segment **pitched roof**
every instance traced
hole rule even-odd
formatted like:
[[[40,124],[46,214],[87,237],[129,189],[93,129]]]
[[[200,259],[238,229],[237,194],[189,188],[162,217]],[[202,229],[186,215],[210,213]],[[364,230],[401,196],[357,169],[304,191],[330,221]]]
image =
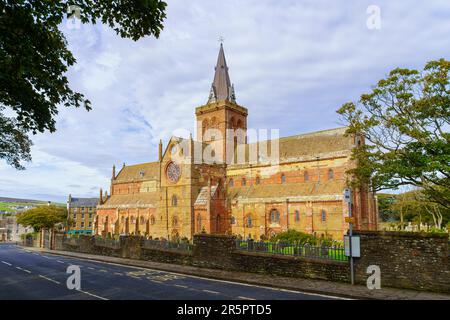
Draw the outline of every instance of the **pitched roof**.
[[[205,205],[207,204],[208,194],[208,187],[206,186],[204,187],[202,187],[200,191],[194,204],[195,205]],[[211,186],[211,199],[215,194],[217,189],[217,185],[213,185],[215,186]]]
[[[218,57],[217,62],[215,69],[214,81],[213,81],[209,98],[208,103],[214,102],[222,100],[227,100],[235,102],[234,89],[231,83],[228,71],[228,69],[222,44],[221,43]]]
[[[73,197],[71,198],[70,207],[96,207],[99,201],[99,199],[97,198],[77,198]]]
[[[157,207],[159,199],[159,192],[145,192],[141,193],[122,195],[113,195],[109,197],[103,204],[98,206],[98,208],[142,208]]]
[[[325,200],[336,199],[341,199],[343,190],[346,186],[345,180],[341,179],[337,180],[327,181],[318,184],[315,182],[279,184],[257,185],[253,185],[242,187],[238,187],[228,188],[228,197],[233,200],[254,200],[261,201],[264,199],[268,201],[276,199],[284,199],[288,198],[293,200],[296,199],[300,201],[303,199],[321,199]]]
[[[317,157],[322,158],[348,156],[351,152],[353,146],[351,138],[345,135],[347,127],[338,128],[280,138],[267,141],[267,151],[269,154],[269,159],[273,143],[279,143],[279,162],[282,163],[300,161],[308,161],[315,160]],[[245,155],[246,163],[239,165],[233,165],[231,166],[245,167],[249,165],[249,150],[257,150],[259,142],[245,145]],[[264,159],[259,159],[259,162],[264,162]]]
[[[137,165],[124,166],[118,174],[114,180],[114,183],[119,182],[144,181],[149,180],[159,180],[159,171],[160,169],[159,162],[148,162],[150,163],[136,164]]]

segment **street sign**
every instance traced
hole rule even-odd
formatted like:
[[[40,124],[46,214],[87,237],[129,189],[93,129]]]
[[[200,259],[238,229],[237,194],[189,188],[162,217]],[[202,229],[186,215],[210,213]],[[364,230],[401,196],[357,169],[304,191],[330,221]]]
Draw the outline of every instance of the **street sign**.
[[[351,194],[351,190],[350,188],[346,188],[344,191],[344,201],[347,203],[352,203]]]
[[[345,222],[348,223],[355,223],[355,218],[353,217],[345,217]]]
[[[351,247],[352,257],[360,257],[360,237],[358,236],[351,236],[352,241],[351,243]],[[350,236],[345,235],[347,236],[344,236],[344,242],[345,256],[351,257],[350,256],[350,240],[349,242]]]

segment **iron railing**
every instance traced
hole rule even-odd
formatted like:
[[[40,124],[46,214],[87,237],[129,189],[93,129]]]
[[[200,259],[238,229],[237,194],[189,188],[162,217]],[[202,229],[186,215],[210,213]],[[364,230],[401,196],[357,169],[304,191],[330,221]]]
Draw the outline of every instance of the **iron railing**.
[[[277,254],[293,256],[300,256],[302,257],[319,259],[341,261],[347,261],[349,257],[345,256],[345,251],[343,247],[321,245],[315,246],[308,244],[297,244],[278,242],[257,241],[249,240],[236,240],[236,249],[242,251],[258,252],[270,254]]]
[[[142,242],[142,247],[152,249],[171,249],[191,252],[193,248],[193,246],[191,243],[182,241],[183,242],[177,242],[161,240],[148,239],[144,239]]]

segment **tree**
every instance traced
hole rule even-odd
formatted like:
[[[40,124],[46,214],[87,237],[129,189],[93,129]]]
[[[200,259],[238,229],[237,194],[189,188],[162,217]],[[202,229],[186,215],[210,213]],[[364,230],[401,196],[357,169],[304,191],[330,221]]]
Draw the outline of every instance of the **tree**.
[[[448,131],[450,124],[450,62],[442,59],[428,62],[422,71],[399,68],[391,71],[386,79],[380,80],[370,93],[363,94],[357,103],[351,102],[345,104],[337,111],[348,124],[347,134],[359,135],[366,143],[362,143],[354,149],[352,156],[358,165],[347,172],[353,177],[352,185],[370,185],[374,191],[389,189],[396,189],[402,186],[411,186],[422,189],[424,194],[428,199],[450,209],[450,135]]]
[[[58,113],[58,107],[84,107],[88,112],[91,108],[90,102],[83,95],[70,89],[65,73],[69,67],[75,64],[76,60],[67,47],[67,41],[59,28],[65,17],[72,19],[79,18],[81,23],[95,23],[99,21],[107,25],[123,38],[129,38],[135,41],[142,37],[150,35],[158,37],[163,27],[162,23],[165,18],[166,3],[160,0],[112,0],[108,1],[88,0],[68,1],[0,0],[0,158],[6,159],[7,163],[18,169],[25,169],[20,163],[20,160],[31,161],[30,150],[31,143],[26,133],[55,132],[55,117]],[[12,115],[8,117],[2,114],[7,107]]]
[[[17,217],[17,222],[24,226],[29,226],[33,227],[36,232],[40,231],[42,229],[51,229],[57,223],[65,223],[67,220],[67,208],[60,206],[51,205],[49,206],[41,206],[33,208],[21,213]]]

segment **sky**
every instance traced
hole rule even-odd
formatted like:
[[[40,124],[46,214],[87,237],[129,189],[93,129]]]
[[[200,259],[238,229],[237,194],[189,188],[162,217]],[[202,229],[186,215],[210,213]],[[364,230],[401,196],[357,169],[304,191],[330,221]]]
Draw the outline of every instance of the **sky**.
[[[57,119],[57,132],[33,135],[32,162],[24,163],[26,170],[19,172],[0,159],[0,196],[65,202],[69,193],[76,197],[97,197],[100,188],[109,189],[112,165],[133,164],[157,160],[159,139],[166,144],[172,135],[185,136],[194,130],[195,108],[206,103],[213,78],[220,37],[224,38],[224,47],[231,80],[235,87],[237,102],[249,109],[248,127],[258,129],[280,129],[280,137],[333,128],[345,125],[335,112],[343,103],[356,100],[396,67],[421,69],[427,61],[442,58],[450,59],[450,4],[448,0],[413,1],[387,0],[328,0],[207,0],[168,0],[167,17],[160,38],[147,37],[136,41],[121,38],[102,24],[76,26],[63,22],[61,28],[77,61],[67,74],[72,88],[84,94],[92,103],[93,111],[60,107]]]

